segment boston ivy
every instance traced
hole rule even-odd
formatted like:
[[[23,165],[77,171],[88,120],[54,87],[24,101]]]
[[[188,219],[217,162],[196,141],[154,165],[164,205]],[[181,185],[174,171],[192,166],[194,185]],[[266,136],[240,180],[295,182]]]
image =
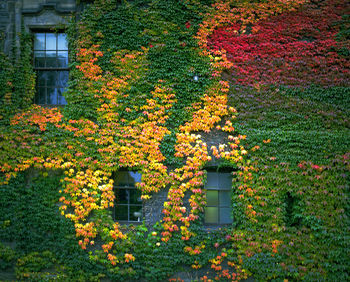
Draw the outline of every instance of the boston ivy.
[[[43,265],[57,266],[53,274],[63,279],[99,280],[103,276],[114,280],[149,279],[161,280],[170,277],[175,268],[189,269],[201,280],[241,280],[252,274],[259,280],[292,279],[344,281],[348,279],[348,261],[341,255],[349,250],[349,223],[348,190],[349,154],[342,149],[317,154],[317,162],[311,161],[311,153],[298,152],[291,146],[283,153],[290,163],[280,161],[277,150],[299,136],[283,136],[264,134],[274,126],[292,128],[291,123],[308,127],[300,114],[285,114],[282,109],[269,113],[277,123],[256,124],[242,121],[228,101],[236,99],[243,115],[249,115],[245,110],[238,87],[232,92],[235,98],[228,99],[229,83],[220,78],[224,69],[234,68],[229,78],[233,82],[254,87],[245,89],[248,98],[262,92],[271,97],[287,90],[289,85],[304,87],[306,82],[314,82],[318,90],[332,79],[324,74],[318,82],[314,73],[305,72],[291,83],[290,69],[284,63],[317,62],[317,51],[331,64],[333,55],[337,57],[335,71],[343,75],[332,83],[347,92],[345,57],[337,54],[336,33],[345,31],[342,25],[327,29],[335,19],[339,20],[344,2],[337,1],[335,10],[328,14],[331,1],[325,1],[319,8],[300,0],[271,2],[267,1],[216,1],[210,7],[211,1],[186,0],[146,1],[119,4],[113,0],[96,0],[84,12],[77,23],[72,22],[68,30],[71,52],[70,86],[65,95],[69,104],[63,110],[33,105],[27,109],[28,101],[33,95],[33,74],[30,68],[30,48],[23,43],[20,65],[25,66],[23,78],[14,77],[15,69],[7,60],[0,78],[6,85],[1,94],[2,106],[1,114],[8,119],[0,134],[1,202],[1,239],[19,241],[16,254],[4,256],[6,262],[16,260],[17,279],[47,279]],[[150,230],[143,225],[126,229],[112,220],[109,210],[114,204],[112,173],[122,168],[137,170],[142,173],[142,181],[137,184],[145,201],[162,189],[169,189],[163,211],[163,219]],[[208,233],[203,230],[202,221],[206,198],[203,186],[206,176],[204,168],[214,157],[235,169],[232,196],[234,223],[229,228]],[[319,23],[319,31],[312,30],[317,42],[300,37],[309,33],[309,25],[315,12],[327,20]],[[340,114],[336,118],[318,119],[311,125],[337,124],[347,136],[346,123]],[[204,139],[205,134],[218,134],[223,137],[222,143],[209,148]],[[295,16],[301,19],[299,33],[282,26]],[[310,58],[304,53],[296,59],[291,56],[296,47],[310,51]],[[285,51],[282,63],[274,61],[280,47]],[[288,33],[283,39],[288,48],[276,40],[284,31]],[[5,112],[9,102],[18,112]],[[278,123],[282,115],[289,123]],[[315,95],[307,94],[311,100],[320,99]],[[262,143],[267,151],[257,152]],[[270,147],[276,137],[280,144]],[[323,97],[323,102],[332,101],[331,97]],[[305,93],[314,93],[311,86]],[[343,46],[347,37],[341,36]],[[60,172],[57,177],[51,171]],[[79,268],[85,272],[73,272]]]

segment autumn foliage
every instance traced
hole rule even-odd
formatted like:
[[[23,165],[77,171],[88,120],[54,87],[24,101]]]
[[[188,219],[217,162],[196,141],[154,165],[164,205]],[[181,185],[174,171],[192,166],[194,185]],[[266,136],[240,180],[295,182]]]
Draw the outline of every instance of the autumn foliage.
[[[260,85],[281,85],[305,87],[314,84],[325,86],[347,86],[349,78],[349,60],[338,51],[348,47],[348,41],[337,42],[335,36],[338,31],[336,22],[341,20],[342,9],[349,7],[344,1],[325,1],[315,4],[302,0],[280,1],[263,2],[231,1],[217,1],[207,10],[198,26],[186,19],[177,26],[174,22],[160,27],[155,36],[145,28],[140,33],[149,41],[135,50],[104,50],[104,30],[93,33],[99,21],[91,23],[92,27],[79,23],[73,71],[78,78],[70,91],[80,91],[94,106],[94,118],[70,118],[61,109],[34,106],[13,116],[6,131],[0,133],[2,148],[0,166],[2,184],[6,184],[20,172],[32,167],[39,169],[58,170],[64,175],[61,180],[59,213],[74,223],[76,237],[81,248],[90,251],[93,259],[109,267],[131,267],[137,260],[133,251],[134,240],[116,221],[100,219],[115,202],[113,173],[121,169],[138,170],[142,175],[142,180],[137,185],[145,202],[161,190],[169,189],[162,212],[160,240],[164,245],[177,235],[185,242],[184,253],[190,257],[191,267],[199,270],[202,266],[201,257],[207,250],[216,249],[205,260],[217,278],[235,281],[248,277],[242,257],[248,260],[263,253],[273,259],[282,254],[289,254],[291,241],[282,232],[287,228],[283,222],[282,197],[275,186],[258,173],[269,175],[274,168],[280,173],[285,167],[263,165],[251,158],[260,145],[248,147],[245,142],[246,136],[235,131],[236,109],[228,105],[229,82],[222,79],[223,71],[228,70],[230,83],[260,88]],[[232,228],[213,246],[206,246],[204,242],[195,242],[197,234],[192,227],[202,217],[206,203],[206,192],[203,188],[206,175],[204,167],[214,159],[235,168],[232,199],[238,203],[234,214],[243,222],[241,229]],[[171,125],[172,115],[182,104],[177,86],[178,78],[159,79],[140,94],[140,101],[131,95],[144,80],[152,65],[151,56],[168,48],[167,44],[171,46],[172,56],[182,48],[188,49],[194,57],[203,58],[207,72],[203,71],[204,89],[183,111],[190,118],[177,126]],[[313,182],[321,179],[322,185],[326,185],[333,168],[301,161],[295,178],[307,175],[312,181],[308,184],[318,186]],[[113,11],[115,2],[98,0],[91,8],[91,13],[98,19]],[[176,167],[169,166],[162,145],[171,134],[175,140],[173,157],[178,161]],[[191,39],[169,44],[159,34],[170,40],[167,33],[180,30]],[[218,145],[207,146],[203,135],[219,131],[224,137]],[[199,1],[182,1],[189,10]],[[337,166],[348,163],[347,156],[336,162]],[[102,241],[96,254],[92,251],[97,240]],[[311,194],[304,186],[296,195]],[[299,255],[296,259],[299,267],[305,262]],[[342,216],[344,210],[338,209],[336,217]],[[305,230],[299,234],[306,238],[309,232]],[[305,277],[305,271],[301,268],[299,278]],[[318,208],[330,209],[326,202]],[[281,268],[292,261],[286,258]],[[196,46],[188,46],[194,38]],[[272,141],[268,139],[261,142],[267,144]],[[205,275],[201,280],[210,281]],[[190,194],[187,202],[185,194]],[[302,245],[297,239],[295,244]]]

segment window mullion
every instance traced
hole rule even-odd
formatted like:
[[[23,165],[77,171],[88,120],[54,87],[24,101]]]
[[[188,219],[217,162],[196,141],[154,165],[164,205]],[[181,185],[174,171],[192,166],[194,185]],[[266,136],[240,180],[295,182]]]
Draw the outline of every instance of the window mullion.
[[[63,55],[62,64],[59,64],[58,57],[59,52],[58,51],[59,44],[58,39],[59,37],[57,33],[44,32],[35,33],[35,38],[39,44],[34,47],[34,58],[34,69],[37,73],[40,71],[48,73],[40,78],[42,81],[36,86],[37,91],[34,102],[39,104],[50,105],[64,105],[66,102],[62,94],[67,86],[67,76],[61,72],[69,71],[66,60],[65,59],[67,54]],[[66,37],[62,35],[61,40],[63,45],[66,45]],[[56,44],[52,44],[54,39]],[[50,78],[50,83],[48,83],[48,78]]]

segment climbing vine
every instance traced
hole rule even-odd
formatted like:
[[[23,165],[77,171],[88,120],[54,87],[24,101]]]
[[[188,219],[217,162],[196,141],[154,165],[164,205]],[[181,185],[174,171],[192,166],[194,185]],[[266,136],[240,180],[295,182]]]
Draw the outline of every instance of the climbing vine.
[[[341,19],[342,12],[350,7],[343,1],[322,1],[318,3],[305,4],[303,9],[290,11],[279,14],[268,13],[259,16],[260,21],[250,21],[248,28],[245,22],[237,19],[238,15],[242,15],[246,8],[237,11],[237,8],[220,7],[220,17],[225,17],[222,24],[216,27],[210,35],[208,46],[215,50],[225,50],[229,59],[234,65],[234,82],[252,86],[256,84],[274,84],[303,87],[313,84],[325,86],[347,86],[349,62],[348,56],[344,56],[340,50],[349,50],[349,41],[337,41],[336,36],[338,29],[336,25]],[[225,25],[228,21],[231,25]]]
[[[88,251],[90,261],[104,266],[115,279],[137,278],[142,269],[139,260],[154,248],[173,250],[181,246],[184,262],[196,271],[209,264],[212,277],[202,275],[201,280],[208,281],[212,278],[236,281],[245,278],[252,273],[265,280],[280,277],[294,279],[309,279],[323,277],[333,271],[319,255],[309,258],[309,253],[295,252],[295,246],[303,246],[308,242],[324,255],[325,251],[311,236],[313,231],[325,242],[332,242],[333,226],[346,227],[341,220],[345,215],[345,186],[348,169],[348,154],[335,158],[333,166],[323,166],[301,160],[298,167],[274,163],[274,156],[265,162],[253,158],[260,145],[248,146],[244,135],[235,130],[236,109],[228,104],[229,82],[222,79],[223,70],[233,69],[232,82],[250,85],[280,83],[291,86],[297,78],[289,75],[291,61],[299,63],[309,50],[314,61],[325,60],[328,67],[340,66],[333,72],[343,74],[333,85],[345,86],[348,60],[337,52],[347,44],[334,41],[338,29],[327,31],[332,22],[340,19],[341,2],[337,1],[337,7],[329,16],[330,1],[322,5],[315,42],[300,42],[301,33],[310,34],[304,27],[311,25],[313,13],[305,0],[281,1],[217,1],[210,7],[206,1],[136,1],[118,6],[115,0],[97,0],[86,9],[78,23],[71,23],[69,29],[72,67],[69,90],[65,94],[68,104],[63,110],[32,105],[28,110],[25,106],[32,95],[33,77],[31,72],[26,71],[24,96],[16,114],[9,117],[9,123],[0,134],[1,160],[0,167],[2,185],[10,185],[13,178],[32,168],[43,171],[55,170],[61,173],[59,193],[59,213],[73,223],[76,237],[81,248]],[[112,220],[108,210],[115,204],[114,173],[121,169],[138,170],[143,176],[137,186],[145,202],[161,190],[169,189],[162,212],[163,218],[150,234],[143,225],[134,232],[125,231],[123,226]],[[235,170],[232,196],[234,225],[211,236],[203,233],[201,225],[207,195],[203,188],[206,177],[205,166],[214,159],[220,161]],[[4,74],[0,77],[6,86],[1,97],[5,106],[21,84],[6,78],[13,76],[14,70],[8,62]],[[208,147],[204,135],[220,133],[223,137],[219,144]],[[332,259],[345,268],[345,264],[337,253],[340,242],[333,242]],[[324,208],[324,213],[315,215],[310,203],[313,195],[310,191],[317,192],[317,209]],[[279,53],[284,58],[283,67],[269,69]],[[287,23],[296,17],[303,19],[297,30]],[[26,48],[22,53],[27,67],[30,53]],[[269,265],[266,270],[256,269],[260,261]],[[329,84],[329,76],[324,76],[320,84]],[[295,48],[301,48],[304,54],[293,54]],[[336,175],[340,170],[346,175],[339,180]],[[339,235],[339,241],[349,235],[344,232]],[[54,261],[50,254],[44,253],[49,261]],[[323,195],[332,194],[330,202]],[[274,45],[277,37],[284,41]],[[316,57],[316,53],[322,53],[324,57]],[[261,141],[267,145],[271,139]]]

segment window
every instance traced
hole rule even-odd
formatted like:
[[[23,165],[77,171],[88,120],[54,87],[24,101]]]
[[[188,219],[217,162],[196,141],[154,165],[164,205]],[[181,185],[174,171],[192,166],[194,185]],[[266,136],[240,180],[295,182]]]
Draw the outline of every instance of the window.
[[[120,171],[116,173],[115,182],[115,188],[116,202],[113,211],[113,217],[116,221],[125,222],[140,222],[142,218],[142,208],[141,191],[135,188],[135,184],[141,181],[141,174],[137,172],[127,171]]]
[[[42,105],[65,105],[66,103],[63,93],[67,87],[69,70],[68,67],[68,45],[66,35],[65,33],[36,32],[38,33],[34,33],[34,69],[37,75],[36,92],[34,103]]]
[[[231,197],[232,177],[230,173],[208,172],[207,175],[207,180],[204,188],[206,189],[207,203],[205,210],[204,220],[205,224],[229,224],[233,222],[231,215],[232,208],[231,207]]]

